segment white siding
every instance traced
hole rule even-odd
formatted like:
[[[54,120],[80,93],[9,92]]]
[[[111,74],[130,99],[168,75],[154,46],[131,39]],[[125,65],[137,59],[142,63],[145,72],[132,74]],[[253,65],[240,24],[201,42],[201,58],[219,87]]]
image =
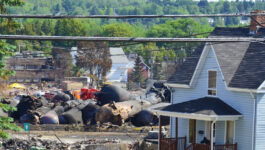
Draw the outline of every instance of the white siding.
[[[217,121],[216,124],[215,128],[216,126],[216,130],[215,143],[218,144],[224,144],[225,142],[225,123],[227,122],[223,121]]]
[[[127,82],[128,74],[128,69],[127,65],[129,64],[112,64],[112,67],[110,71],[107,75],[107,77],[106,77],[108,82]]]
[[[263,94],[259,94],[257,97],[257,111],[256,115],[257,113],[256,126],[256,132],[255,149],[258,150],[264,150],[265,148],[265,95]]]
[[[196,123],[197,127],[196,125],[196,142],[199,143],[202,141],[205,136],[205,121],[197,120]],[[204,131],[204,134],[199,134],[199,131]]]
[[[173,104],[178,103],[195,99],[207,96],[208,70],[217,70],[217,96],[229,105],[237,110],[242,113],[243,117],[236,121],[236,129],[235,134],[236,132],[235,140],[238,144],[238,150],[252,150],[252,144],[253,138],[252,140],[253,120],[253,109],[254,101],[251,97],[250,93],[236,92],[227,90],[218,64],[216,58],[214,51],[210,50],[206,59],[204,66],[203,66],[197,82],[194,88],[189,89],[181,88],[175,88],[175,92],[173,94],[174,99],[173,100]],[[183,130],[181,125],[179,125],[179,131]],[[171,124],[174,126],[174,123]],[[185,127],[185,123],[183,126]]]

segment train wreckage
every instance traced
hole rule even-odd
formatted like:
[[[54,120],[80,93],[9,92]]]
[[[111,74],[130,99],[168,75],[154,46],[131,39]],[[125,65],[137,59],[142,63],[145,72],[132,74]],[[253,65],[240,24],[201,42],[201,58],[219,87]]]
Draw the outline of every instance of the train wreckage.
[[[17,107],[17,111],[7,113],[1,110],[0,112],[2,116],[11,116],[18,122],[22,123],[41,124],[74,124],[95,125],[109,122],[109,123],[120,126],[126,122],[130,122],[135,126],[139,127],[141,126],[158,125],[158,119],[155,114],[149,111],[147,107],[163,102],[169,102],[171,94],[169,88],[162,83],[158,82],[153,84],[154,85],[147,90],[139,94],[131,93],[114,85],[106,85],[102,87],[100,91],[94,91],[94,95],[90,99],[84,100],[76,99],[74,95],[70,92],[59,92],[50,97],[39,95],[25,95],[19,96],[9,99],[2,99],[2,103],[9,104],[12,106]],[[169,123],[169,118],[165,118],[163,122],[165,125]]]

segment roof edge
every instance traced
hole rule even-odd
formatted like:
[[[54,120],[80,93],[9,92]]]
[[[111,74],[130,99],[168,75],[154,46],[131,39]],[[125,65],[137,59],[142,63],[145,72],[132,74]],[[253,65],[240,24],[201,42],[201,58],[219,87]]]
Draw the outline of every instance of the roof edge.
[[[167,86],[174,88],[192,88],[190,86],[186,84],[182,84],[170,83],[166,83]]]
[[[203,120],[210,121],[216,121],[237,120],[244,115],[207,115],[191,113],[180,113],[167,111],[163,111],[151,109],[150,111],[155,113],[155,114],[164,116],[177,117],[189,119]]]
[[[257,93],[257,89],[251,89],[241,88],[227,87],[227,90],[238,92],[248,92]]]
[[[233,87],[226,87],[226,89],[230,91],[241,92],[246,92],[250,93],[248,92],[255,93],[265,93],[265,90],[253,89],[236,88]],[[166,83],[167,86],[174,88],[194,88],[190,86],[185,84],[180,84],[170,83]]]

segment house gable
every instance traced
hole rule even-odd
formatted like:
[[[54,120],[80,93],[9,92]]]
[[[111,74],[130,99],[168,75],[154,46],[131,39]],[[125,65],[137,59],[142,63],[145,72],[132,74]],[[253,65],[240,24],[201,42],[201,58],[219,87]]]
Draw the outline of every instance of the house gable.
[[[208,91],[208,71],[213,70],[217,71],[217,97],[221,99],[226,103],[241,113],[243,116],[242,118],[236,121],[236,133],[235,140],[238,144],[238,149],[251,149],[252,145],[253,137],[252,139],[253,123],[254,101],[251,96],[250,92],[241,92],[231,91],[227,89],[226,83],[223,76],[222,71],[217,60],[216,54],[213,46],[208,45],[208,52],[206,56],[205,54],[205,59],[204,63],[199,64],[201,65],[200,69],[196,70],[198,74],[197,75],[197,81],[193,83],[193,87],[189,88],[174,88],[174,92],[172,95],[172,103],[174,104],[183,102],[208,96],[207,89]],[[179,119],[179,127],[184,127],[189,125],[187,119]],[[225,133],[217,135],[221,137],[216,137],[216,140],[222,140],[220,141],[215,141],[218,143],[224,143],[224,137]],[[184,130],[179,130],[179,137],[188,136],[187,131],[185,127]],[[171,131],[171,135],[174,136],[174,121],[172,121]],[[202,140],[202,137],[197,139],[198,142]],[[220,133],[225,131],[216,131]],[[172,117],[171,120],[175,120]]]
[[[203,63],[207,49],[205,49],[208,45],[212,45],[214,49],[216,57],[218,61],[219,66],[222,71],[223,78],[227,86],[228,90],[247,92],[249,91],[257,93],[257,90],[265,80],[265,68],[262,66],[265,66],[265,56],[264,49],[265,51],[264,43],[252,42],[218,42],[206,43],[203,51],[199,46],[194,53],[182,64],[177,68],[176,72],[168,81],[169,86],[174,87],[183,87],[192,88],[197,81],[198,77],[198,71]],[[250,35],[247,28],[215,28],[215,29],[208,38],[214,37],[213,38],[219,37],[223,38],[236,37],[265,37],[265,28],[259,28],[256,35]]]

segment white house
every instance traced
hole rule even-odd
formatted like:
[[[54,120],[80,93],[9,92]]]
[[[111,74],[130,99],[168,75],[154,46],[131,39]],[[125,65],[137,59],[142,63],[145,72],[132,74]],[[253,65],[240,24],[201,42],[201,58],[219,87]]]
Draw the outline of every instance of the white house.
[[[171,116],[170,129],[170,138],[164,138],[159,135],[160,147],[161,150],[243,150],[265,150],[265,52],[265,47],[264,43],[252,41],[246,42],[217,42],[205,43],[196,49],[194,53],[181,65],[178,68],[175,73],[167,82],[172,91],[171,104],[165,107],[155,108],[152,111],[160,116]],[[261,27],[257,28],[256,25],[264,24],[265,17],[256,17],[256,21],[251,24],[250,29],[245,27],[231,28],[216,28],[211,34],[209,38],[214,37],[228,38],[233,37],[242,38],[253,37],[251,38],[265,37],[265,27]]]
[[[107,78],[107,82],[127,82],[128,80],[128,75],[129,61],[122,48],[116,47],[110,47],[110,52],[112,63],[112,67],[110,71],[107,75],[106,78]]]

